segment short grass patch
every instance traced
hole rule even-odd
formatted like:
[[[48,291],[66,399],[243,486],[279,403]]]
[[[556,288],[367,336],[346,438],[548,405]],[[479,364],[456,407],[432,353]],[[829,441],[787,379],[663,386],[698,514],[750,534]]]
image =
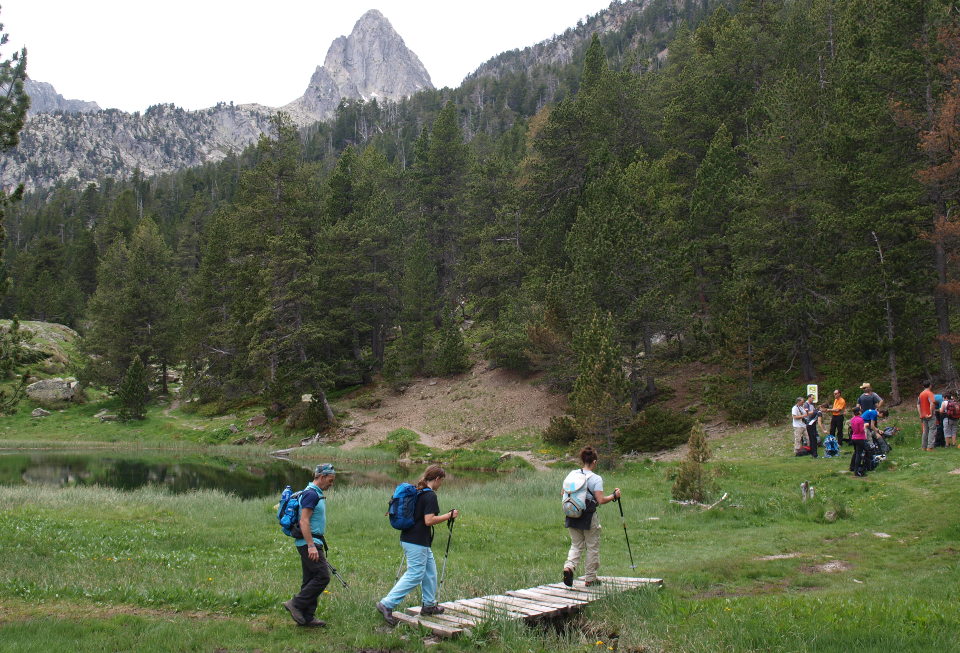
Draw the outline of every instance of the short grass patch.
[[[845,473],[849,457],[816,460],[790,457],[790,430],[754,429],[725,438],[707,466],[714,474],[715,493],[728,492],[728,499],[711,511],[669,503],[673,463],[635,461],[603,473],[606,491],[619,486],[636,568],[632,571],[616,504],[602,506],[602,574],[664,577],[664,590],[634,592],[593,604],[576,617],[535,628],[501,620],[476,629],[469,637],[437,644],[413,629],[385,630],[372,604],[392,586],[400,554],[396,533],[384,519],[385,491],[367,487],[335,486],[327,500],[331,560],[351,584],[345,589],[334,580],[321,600],[320,616],[331,624],[322,634],[296,628],[280,606],[299,586],[299,563],[291,542],[276,528],[272,499],[246,500],[211,490],[178,495],[147,489],[123,492],[97,487],[46,488],[35,486],[0,487],[0,640],[9,651],[37,651],[66,646],[79,650],[198,651],[430,650],[563,651],[955,651],[960,627],[956,591],[960,578],[960,530],[955,509],[960,493],[953,470],[960,468],[960,449],[919,452],[919,443],[909,431],[888,461],[864,480]],[[459,508],[463,514],[455,524],[442,599],[465,598],[558,581],[569,540],[559,515],[559,487],[568,465],[545,472],[522,470],[487,483],[441,488],[440,509]],[[434,554],[441,560],[449,531],[438,527]],[[815,486],[816,496],[804,503],[798,487],[803,480]],[[333,458],[340,449],[310,449],[297,454]],[[460,461],[483,453],[459,453]]]

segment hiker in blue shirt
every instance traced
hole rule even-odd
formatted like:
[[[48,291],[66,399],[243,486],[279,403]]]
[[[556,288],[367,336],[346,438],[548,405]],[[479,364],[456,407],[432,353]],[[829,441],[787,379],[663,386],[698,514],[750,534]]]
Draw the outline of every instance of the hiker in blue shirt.
[[[316,610],[319,596],[330,582],[330,573],[324,551],[326,542],[324,537],[326,522],[325,492],[333,485],[335,478],[335,470],[332,464],[327,463],[316,466],[314,474],[314,479],[300,495],[300,528],[302,536],[294,541],[300,556],[302,571],[302,581],[300,592],[292,598],[282,604],[289,612],[298,625],[309,627],[323,627],[327,623],[314,617]]]
[[[436,604],[437,580],[437,569],[431,546],[433,539],[433,526],[458,517],[459,511],[455,509],[440,515],[437,493],[445,477],[445,471],[437,464],[428,467],[416,485],[419,492],[414,511],[414,525],[401,531],[400,540],[407,563],[407,570],[386,596],[376,603],[376,607],[388,625],[393,626],[398,622],[392,612],[410,591],[420,585],[422,602],[421,615],[436,615],[444,613],[444,608]]]

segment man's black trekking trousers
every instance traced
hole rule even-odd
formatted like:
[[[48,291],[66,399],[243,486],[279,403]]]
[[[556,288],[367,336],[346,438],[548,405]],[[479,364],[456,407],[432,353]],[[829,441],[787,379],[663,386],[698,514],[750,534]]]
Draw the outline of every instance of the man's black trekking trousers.
[[[308,553],[308,547],[305,545],[296,547],[300,555],[303,575],[300,592],[292,599],[293,605],[303,613],[305,620],[309,623],[314,617],[319,596],[328,585],[331,578],[329,569],[322,546],[317,543],[317,549],[319,556],[318,561],[310,561]]]
[[[844,417],[841,413],[840,415],[833,415],[831,419],[829,433],[835,437],[840,444],[844,442],[843,435]]]

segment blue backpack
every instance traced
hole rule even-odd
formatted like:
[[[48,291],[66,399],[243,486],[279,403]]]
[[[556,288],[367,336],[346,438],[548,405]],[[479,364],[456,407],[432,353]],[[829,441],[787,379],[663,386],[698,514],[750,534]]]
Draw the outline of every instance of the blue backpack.
[[[406,530],[414,526],[414,516],[417,500],[421,494],[428,489],[418,490],[414,485],[404,482],[397,486],[389,502],[387,515],[392,527],[398,530]]]
[[[300,498],[303,493],[313,489],[308,486],[303,490],[289,494],[290,489],[288,485],[281,496],[281,500],[278,508],[277,517],[281,530],[285,535],[299,539],[303,537],[300,525]],[[319,499],[325,499],[321,495]]]

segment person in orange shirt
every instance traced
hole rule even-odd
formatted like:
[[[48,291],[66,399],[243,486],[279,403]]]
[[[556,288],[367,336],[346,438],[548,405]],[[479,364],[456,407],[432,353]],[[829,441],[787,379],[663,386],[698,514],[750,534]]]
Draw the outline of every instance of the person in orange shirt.
[[[921,445],[923,450],[928,451],[933,451],[936,436],[937,428],[936,418],[934,414],[935,396],[931,389],[931,382],[928,380],[923,383],[923,390],[919,395],[917,404],[918,412],[921,422]]]
[[[831,419],[829,433],[834,436],[839,444],[843,444],[843,431],[846,402],[839,389],[833,390],[834,400],[831,412]]]

